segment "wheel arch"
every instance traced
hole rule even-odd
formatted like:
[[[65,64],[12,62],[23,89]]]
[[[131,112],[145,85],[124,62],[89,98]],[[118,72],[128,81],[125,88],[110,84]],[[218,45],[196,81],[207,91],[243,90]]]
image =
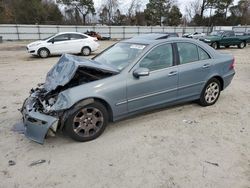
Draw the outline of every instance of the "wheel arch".
[[[221,88],[221,92],[224,88],[224,81],[222,77],[218,75],[215,75],[213,76],[209,79],[208,80],[206,83],[210,81],[209,80],[213,79],[213,78],[217,79],[220,83]]]
[[[37,51],[38,56],[40,51],[40,50],[44,49],[48,51],[49,55],[51,54],[49,49],[46,47],[40,47]]]
[[[105,100],[101,98],[95,97],[91,97],[93,98],[86,98],[81,100],[77,102],[68,109],[63,112],[60,119],[60,123],[58,129],[62,129],[61,130],[65,127],[65,123],[67,119],[67,118],[70,114],[70,109],[75,108],[82,106],[88,105],[95,102],[95,101],[100,103],[107,109],[108,115],[108,119],[109,117],[108,121],[111,122],[113,121],[113,111],[109,103]]]
[[[85,46],[87,45],[83,46],[81,49],[81,53],[83,49],[86,48],[90,49],[91,53],[92,51],[92,50],[90,46]]]

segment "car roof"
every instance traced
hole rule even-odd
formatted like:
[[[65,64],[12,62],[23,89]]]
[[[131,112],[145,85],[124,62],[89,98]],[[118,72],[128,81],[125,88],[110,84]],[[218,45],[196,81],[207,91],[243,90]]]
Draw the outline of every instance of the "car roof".
[[[148,39],[137,37],[133,37],[133,38],[121,41],[122,42],[127,43],[142,44],[146,45],[153,46],[164,43],[169,42],[169,43],[184,42],[191,43],[197,45],[201,47],[207,51],[211,54],[217,55],[220,53],[216,51],[211,47],[205,43],[201,41],[188,38],[176,37],[170,37],[166,39],[156,40]]]
[[[169,36],[166,34],[160,34],[154,33],[156,34],[148,34],[149,37],[144,37],[148,35],[144,35],[146,34],[141,35],[128,39],[122,41],[122,42],[133,43],[143,44],[152,45],[150,44],[154,45],[155,44],[169,41],[170,42],[184,41],[188,42],[189,41],[194,42],[194,40],[185,38],[176,37],[172,37],[160,38],[164,36]]]
[[[169,37],[172,33],[150,33],[146,34],[142,34],[132,38],[133,39],[140,39],[144,40],[142,39],[150,40],[154,40],[165,39]]]
[[[64,34],[78,34],[85,35],[85,34],[78,32],[60,32],[55,35]]]

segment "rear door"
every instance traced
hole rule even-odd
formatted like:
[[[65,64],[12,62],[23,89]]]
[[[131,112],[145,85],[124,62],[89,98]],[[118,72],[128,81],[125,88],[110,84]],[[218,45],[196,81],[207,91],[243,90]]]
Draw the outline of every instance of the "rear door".
[[[225,31],[222,37],[220,44],[224,46],[235,45],[237,45],[239,42],[238,37],[236,37],[234,32],[232,31]]]
[[[201,92],[205,83],[210,75],[212,63],[212,60],[208,53],[203,49],[195,44],[187,42],[181,42],[177,43],[177,47],[179,56],[179,62],[178,69],[179,73],[178,90],[178,98],[181,99],[189,98],[193,97],[197,97]]]
[[[128,111],[131,112],[142,109],[172,101],[177,98],[177,90],[178,72],[178,68],[174,64],[174,54],[172,44],[169,43],[160,45],[152,49],[149,53],[145,55],[139,63],[128,73],[127,86]],[[133,71],[140,67],[150,69],[150,74],[136,79],[133,75]]]
[[[82,48],[84,45],[84,40],[88,37],[86,37],[83,35],[72,33],[74,34],[70,34],[70,40],[69,47],[71,52],[69,53],[80,53],[82,49]]]

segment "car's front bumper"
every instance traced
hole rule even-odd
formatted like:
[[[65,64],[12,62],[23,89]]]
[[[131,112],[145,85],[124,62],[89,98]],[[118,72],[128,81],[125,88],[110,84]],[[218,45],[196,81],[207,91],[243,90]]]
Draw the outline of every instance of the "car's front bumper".
[[[33,48],[31,48],[27,46],[26,49],[28,53],[33,55],[37,55],[37,50]]]
[[[25,136],[31,140],[32,140],[41,144],[45,143],[44,142],[45,137],[50,129],[52,129],[56,131],[58,124],[58,118],[38,112],[34,107],[34,105],[36,101],[36,99],[32,97],[29,97],[25,102],[22,109],[23,121],[25,129]]]

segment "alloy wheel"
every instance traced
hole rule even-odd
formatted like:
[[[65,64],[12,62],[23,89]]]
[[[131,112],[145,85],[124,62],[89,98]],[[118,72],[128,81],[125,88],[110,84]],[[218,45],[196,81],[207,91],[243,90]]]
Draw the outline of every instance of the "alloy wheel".
[[[216,101],[219,95],[220,91],[220,89],[218,83],[214,82],[211,82],[207,87],[205,93],[205,99],[208,104],[210,104]]]
[[[75,133],[81,137],[87,137],[95,135],[102,127],[104,122],[104,118],[102,113],[99,109],[92,107],[86,107],[79,111],[75,116],[73,120],[73,129]]]

